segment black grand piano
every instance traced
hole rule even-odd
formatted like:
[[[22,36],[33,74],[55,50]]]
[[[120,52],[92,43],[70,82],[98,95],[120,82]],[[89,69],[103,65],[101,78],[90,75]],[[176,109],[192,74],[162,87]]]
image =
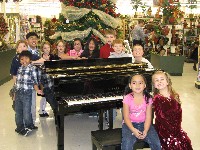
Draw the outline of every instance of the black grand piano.
[[[98,121],[100,130],[104,129],[103,128],[103,112],[109,109],[109,128],[113,128],[113,108],[121,108],[122,106],[123,93],[125,88],[128,83],[128,80],[131,74],[138,73],[142,73],[147,79],[148,84],[147,85],[150,90],[151,88],[151,76],[153,71],[152,69],[148,69],[146,64],[133,64],[132,59],[127,57],[128,58],[119,58],[97,59],[70,60],[45,61],[44,65],[46,73],[52,76],[54,80],[54,92],[57,102],[58,100],[57,123],[57,128],[58,140],[57,142],[58,150],[64,150],[64,116],[69,114],[81,112],[86,113],[97,111],[99,115]]]

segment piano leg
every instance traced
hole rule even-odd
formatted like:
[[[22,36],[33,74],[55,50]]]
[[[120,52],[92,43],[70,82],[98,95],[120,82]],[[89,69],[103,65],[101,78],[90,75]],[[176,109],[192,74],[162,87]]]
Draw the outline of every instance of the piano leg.
[[[57,134],[58,140],[57,142],[58,150],[64,150],[64,115],[60,114],[58,115],[57,116],[57,130],[58,136]]]
[[[103,112],[105,112],[101,109],[100,108],[99,113],[98,124],[99,130],[103,130]]]
[[[113,129],[113,108],[112,108],[110,109],[109,110],[109,129]]]

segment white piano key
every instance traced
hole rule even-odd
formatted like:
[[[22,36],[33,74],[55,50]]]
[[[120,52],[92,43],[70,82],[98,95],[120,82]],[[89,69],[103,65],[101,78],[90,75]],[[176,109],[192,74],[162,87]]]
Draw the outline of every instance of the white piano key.
[[[123,99],[123,96],[116,96],[114,97],[106,97],[94,99],[85,100],[84,98],[84,100],[70,101],[66,102],[68,103],[68,106],[77,105],[85,104],[92,103],[101,102],[106,101],[110,101],[119,99]]]

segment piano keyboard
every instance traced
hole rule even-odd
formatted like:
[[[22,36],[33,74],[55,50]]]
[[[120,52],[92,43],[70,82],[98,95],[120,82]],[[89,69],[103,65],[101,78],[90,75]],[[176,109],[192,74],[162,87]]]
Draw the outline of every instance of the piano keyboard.
[[[123,96],[113,96],[109,97],[103,97],[97,98],[99,97],[86,99],[83,97],[83,99],[78,99],[70,100],[69,98],[65,99],[63,99],[67,102],[68,106],[79,105],[87,104],[92,103],[97,103],[107,101],[113,101],[121,99],[123,99]]]

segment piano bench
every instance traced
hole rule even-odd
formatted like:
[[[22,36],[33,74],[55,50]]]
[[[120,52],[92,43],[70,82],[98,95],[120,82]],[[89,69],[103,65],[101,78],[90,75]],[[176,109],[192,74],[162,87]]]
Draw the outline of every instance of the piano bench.
[[[99,130],[95,131],[91,131],[92,149],[93,150],[101,149],[102,150],[121,150],[121,145],[122,133],[122,129],[120,128],[114,128],[116,129]],[[147,148],[149,148],[149,145],[145,142],[142,140],[138,140],[134,145],[134,146],[133,150]]]

